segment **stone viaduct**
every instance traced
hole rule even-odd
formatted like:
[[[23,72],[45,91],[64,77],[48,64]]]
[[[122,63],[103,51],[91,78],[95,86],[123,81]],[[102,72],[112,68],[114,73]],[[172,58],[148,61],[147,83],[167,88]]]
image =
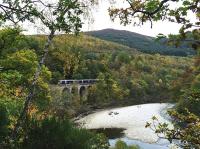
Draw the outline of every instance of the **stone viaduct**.
[[[82,79],[80,80],[59,80],[59,82],[58,83],[60,87],[62,87],[63,92],[66,91],[70,93],[76,93],[77,91],[77,95],[78,93],[81,97],[82,96],[86,93],[84,92],[87,92],[87,89],[99,81],[98,79]]]

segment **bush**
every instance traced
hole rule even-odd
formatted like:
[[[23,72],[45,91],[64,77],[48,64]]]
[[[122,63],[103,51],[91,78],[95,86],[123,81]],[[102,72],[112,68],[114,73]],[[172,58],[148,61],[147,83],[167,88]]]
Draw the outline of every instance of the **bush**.
[[[90,140],[89,144],[91,148],[92,149],[109,149],[109,143],[106,137],[102,134],[98,134]]]
[[[128,147],[126,143],[120,140],[118,140],[115,146],[116,149],[127,149]]]
[[[5,138],[8,134],[8,127],[9,121],[7,111],[5,107],[4,106],[0,104],[0,144],[2,144],[5,139]]]
[[[185,109],[187,109],[191,112],[197,115],[198,116],[200,116],[200,90],[198,89],[192,89],[185,92],[185,93],[179,101],[177,106],[178,112],[184,113]]]
[[[114,148],[112,149],[139,149],[141,148],[137,145],[134,145],[128,146],[124,141],[120,140],[119,139],[116,143]]]
[[[105,147],[109,146],[108,145],[106,141],[102,136],[101,138],[98,134],[97,136],[90,132],[84,129],[75,128],[66,118],[65,120],[53,117],[39,121],[34,119],[32,119],[29,123],[29,124],[25,138],[22,144],[22,148],[27,149],[36,149],[34,148],[41,149],[92,149],[97,149],[99,148],[94,148],[94,144],[96,144],[100,145],[105,148],[100,148],[103,149],[109,149]]]

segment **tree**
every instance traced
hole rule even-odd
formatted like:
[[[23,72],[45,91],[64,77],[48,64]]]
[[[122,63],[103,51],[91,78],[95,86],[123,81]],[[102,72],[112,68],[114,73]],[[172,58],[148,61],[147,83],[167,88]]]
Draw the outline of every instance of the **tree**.
[[[135,25],[139,25],[144,23],[150,21],[152,27],[154,21],[162,20],[166,20],[177,23],[182,24],[182,26],[179,31],[179,35],[169,35],[168,44],[174,44],[177,46],[179,46],[181,42],[185,41],[195,49],[198,51],[200,50],[200,1],[198,0],[148,0],[150,1],[144,0],[145,1],[137,0],[126,0],[129,7],[123,8],[109,8],[110,15],[113,20],[118,17],[121,21],[122,24],[126,25],[132,23]],[[194,108],[200,103],[199,98],[199,89],[197,86],[197,92],[191,89],[195,86],[190,86],[188,90],[185,91],[183,97],[178,97],[180,101],[185,101],[181,103],[182,112],[175,110],[169,113],[177,124],[174,129],[169,129],[167,124],[163,124],[159,123],[157,119],[153,116],[153,123],[147,123],[146,127],[152,128],[157,134],[164,133],[165,137],[171,142],[174,139],[178,139],[182,141],[181,145],[186,148],[199,148],[200,146],[199,142],[200,140],[199,136],[200,132],[199,117],[195,112],[199,110]],[[192,72],[195,76],[199,76],[200,57],[198,52],[194,71]],[[193,22],[190,19],[191,14],[197,19]],[[166,37],[161,34],[157,37],[160,39]],[[197,77],[195,77],[193,82],[199,82]],[[172,7],[170,6],[176,3],[176,7]],[[155,125],[155,121],[158,122],[156,127]],[[189,105],[186,104],[189,103]]]
[[[26,98],[23,109],[14,129],[13,133],[14,139],[18,132],[19,128],[24,121],[26,117],[30,103],[31,103],[34,95],[34,89],[39,77],[46,58],[49,50],[49,48],[55,35],[56,31],[63,31],[66,33],[76,32],[75,33],[79,32],[82,26],[82,22],[79,16],[83,14],[83,10],[86,7],[84,1],[72,0],[60,0],[56,2],[51,2],[45,3],[40,0],[36,1],[32,0],[21,1],[17,0],[4,0],[0,5],[0,24],[3,24],[5,22],[12,22],[15,26],[20,22],[29,21],[35,23],[40,20],[42,23],[50,32],[47,38],[46,44],[44,46],[43,51],[43,55],[40,61],[37,69],[35,72],[29,94]]]
[[[121,24],[127,25],[128,24],[140,25],[149,21],[150,21],[152,27],[154,21],[165,20],[166,20],[177,23],[182,24],[182,26],[179,31],[180,35],[169,35],[170,39],[169,42],[175,43],[177,44],[181,42],[179,41],[187,41],[194,49],[198,49],[200,45],[200,40],[199,42],[200,34],[200,1],[198,0],[143,0],[145,1],[137,0],[126,0],[128,7],[122,8],[117,8],[114,6],[109,9],[109,12],[112,20],[119,18],[121,22]],[[193,22],[191,20],[191,16],[195,18],[197,19]],[[165,36],[161,34],[157,37],[161,38],[165,37]]]

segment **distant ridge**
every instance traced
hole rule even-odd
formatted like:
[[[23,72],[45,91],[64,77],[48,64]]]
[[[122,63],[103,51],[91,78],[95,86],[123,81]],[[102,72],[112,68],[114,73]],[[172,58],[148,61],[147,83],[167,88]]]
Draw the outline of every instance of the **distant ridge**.
[[[195,51],[189,47],[183,46],[179,48],[171,47],[173,46],[168,46],[161,42],[156,42],[154,37],[147,36],[132,32],[123,30],[118,30],[112,29],[108,28],[110,29],[106,29],[94,31],[85,32],[85,34],[95,37],[105,40],[114,42],[125,45],[131,48],[134,48],[142,52],[152,54],[158,53],[164,55],[182,56],[195,55]]]

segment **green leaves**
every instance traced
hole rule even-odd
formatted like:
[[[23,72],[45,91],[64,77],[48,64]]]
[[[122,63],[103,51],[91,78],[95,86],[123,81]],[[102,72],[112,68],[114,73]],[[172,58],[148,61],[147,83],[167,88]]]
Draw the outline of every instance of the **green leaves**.
[[[185,6],[191,5],[191,2],[188,0],[184,0],[183,3],[184,7]]]
[[[153,12],[158,6],[160,2],[159,0],[148,0],[150,1],[145,1],[144,6],[144,8],[143,9],[149,12]]]
[[[160,33],[160,34],[157,35],[155,41],[158,41],[162,39],[165,39],[167,37],[165,35]]]
[[[27,138],[21,143],[21,148],[24,149],[44,148],[55,149],[59,148],[76,149],[99,149],[97,148],[92,148],[93,143],[104,143],[103,137],[101,137],[98,135],[96,136],[88,131],[84,129],[75,128],[70,122],[68,119],[63,119],[53,116],[54,117],[48,116],[50,117],[47,116],[41,120],[36,119],[38,118],[33,118],[28,121],[27,129],[26,130],[26,134]],[[108,149],[106,148],[101,148],[104,149]]]
[[[197,40],[195,35],[189,38],[185,35],[191,30],[193,31],[196,30],[200,31],[199,30],[200,18],[199,5],[199,1],[197,0],[184,0],[180,1],[174,0],[160,0],[162,1],[156,0],[147,0],[143,1],[139,0],[134,0],[132,1],[126,0],[129,7],[125,7],[121,8],[118,6],[110,8],[109,9],[109,13],[112,20],[119,18],[121,22],[121,24],[126,25],[131,23],[134,25],[143,25],[143,23],[150,22],[152,28],[153,22],[154,21],[165,20],[177,23],[182,24],[182,28],[180,28],[180,35],[177,41],[178,42],[173,42],[176,46],[180,46],[177,43],[180,41],[185,41],[183,40],[190,41],[187,45],[192,45],[192,48],[196,50],[200,47],[199,36]],[[196,18],[196,20],[194,21],[190,19],[192,18]],[[176,7],[173,7],[177,4],[175,3],[178,3]]]
[[[14,94],[15,94],[15,90],[19,87],[23,88],[23,94],[22,92],[23,97],[24,95],[27,91],[31,85],[32,79],[38,65],[37,57],[36,53],[32,50],[20,50],[12,54],[7,55],[7,56],[1,63],[4,69],[0,76],[1,79],[10,86],[9,88],[14,90]],[[51,72],[46,68],[48,67],[43,66],[42,69],[41,75],[38,80],[36,87],[37,91],[37,93],[36,97],[39,98],[43,98],[42,102],[43,101],[49,98],[48,95],[48,83],[46,83],[50,80],[51,76]],[[6,92],[9,90],[5,91]]]
[[[28,0],[24,1],[14,0],[11,0],[7,1],[3,1],[0,5],[0,21],[3,22],[11,21],[12,22],[16,25],[20,22],[25,22],[23,21],[27,20],[33,23],[37,22],[39,19],[43,24],[44,26],[51,30],[65,31],[66,33],[75,32],[75,33],[79,32],[81,27],[82,27],[82,22],[80,18],[83,13],[83,6],[81,6],[85,4],[78,2],[80,1],[66,0],[60,0],[56,3],[51,2],[45,3],[41,1]]]
[[[61,31],[62,30],[68,33],[73,31],[78,32],[79,30],[82,26],[82,22],[80,18],[80,15],[84,14],[83,13],[82,9],[81,11],[81,6],[77,1],[73,1],[69,0],[69,1],[64,0],[60,0],[58,4],[58,9],[55,9],[53,12],[53,17],[55,17],[56,23],[54,20],[54,29],[57,30]]]
[[[139,149],[141,148],[137,145],[132,145],[128,146],[124,141],[120,140],[119,139],[116,143],[114,148],[110,148],[113,149]]]

